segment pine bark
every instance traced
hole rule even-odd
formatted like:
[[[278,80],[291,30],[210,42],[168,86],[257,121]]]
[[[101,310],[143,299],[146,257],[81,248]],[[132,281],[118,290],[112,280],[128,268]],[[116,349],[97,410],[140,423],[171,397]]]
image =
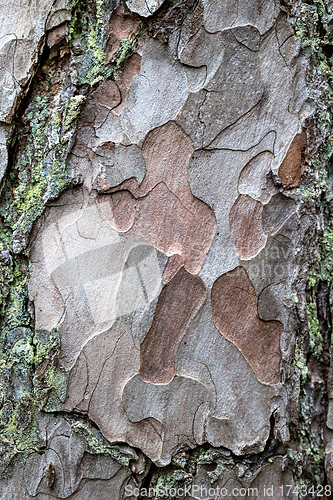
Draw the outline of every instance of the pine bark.
[[[333,3],[329,0],[220,0],[79,0],[13,4],[0,0],[0,182],[0,302],[0,497],[5,500],[168,498],[202,499],[221,498],[333,498],[333,371],[331,359],[333,244],[332,205],[333,145]]]

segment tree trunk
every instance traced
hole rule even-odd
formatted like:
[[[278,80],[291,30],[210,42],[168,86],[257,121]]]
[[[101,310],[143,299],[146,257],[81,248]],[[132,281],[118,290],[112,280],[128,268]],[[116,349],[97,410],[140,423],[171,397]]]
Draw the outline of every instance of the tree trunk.
[[[78,500],[166,498],[206,500],[228,498],[333,498],[333,369],[331,365],[333,242],[332,206],[333,82],[333,3],[329,0],[82,0],[11,3],[1,0],[0,72],[1,282],[0,405],[0,497],[5,500],[68,498]]]

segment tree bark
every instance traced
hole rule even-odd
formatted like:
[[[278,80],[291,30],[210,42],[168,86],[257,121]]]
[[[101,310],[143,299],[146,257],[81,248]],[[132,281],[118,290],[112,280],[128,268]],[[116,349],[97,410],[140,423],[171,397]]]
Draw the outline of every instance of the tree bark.
[[[0,217],[1,340],[0,345],[0,497],[5,500],[180,498],[189,500],[233,498],[333,498],[333,370],[331,360],[333,243],[332,200],[333,47],[332,42],[333,3],[329,0],[225,0],[218,2],[211,0],[44,0],[15,5],[1,0],[0,57]]]

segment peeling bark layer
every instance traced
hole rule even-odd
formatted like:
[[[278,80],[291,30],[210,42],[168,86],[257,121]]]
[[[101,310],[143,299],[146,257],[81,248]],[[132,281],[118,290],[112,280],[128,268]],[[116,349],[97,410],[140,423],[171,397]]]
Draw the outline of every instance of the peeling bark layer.
[[[331,497],[333,482],[333,374],[331,364],[333,233],[332,221],[332,6],[330,1],[272,0],[209,0],[43,1],[34,6],[3,3],[0,13],[0,167],[1,189],[0,274],[1,288],[0,385],[0,495],[4,500],[57,499],[147,498],[151,487],[156,498],[277,498]]]

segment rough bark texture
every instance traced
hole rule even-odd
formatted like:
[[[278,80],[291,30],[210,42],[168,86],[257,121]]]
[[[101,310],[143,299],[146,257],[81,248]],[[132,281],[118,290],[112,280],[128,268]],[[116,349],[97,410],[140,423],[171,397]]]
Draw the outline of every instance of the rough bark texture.
[[[19,2],[0,1],[0,218],[1,341],[0,346],[0,497],[5,500],[180,498],[200,500],[227,498],[331,498],[333,490],[333,365],[331,361],[333,246],[333,3],[329,0],[47,0]]]

